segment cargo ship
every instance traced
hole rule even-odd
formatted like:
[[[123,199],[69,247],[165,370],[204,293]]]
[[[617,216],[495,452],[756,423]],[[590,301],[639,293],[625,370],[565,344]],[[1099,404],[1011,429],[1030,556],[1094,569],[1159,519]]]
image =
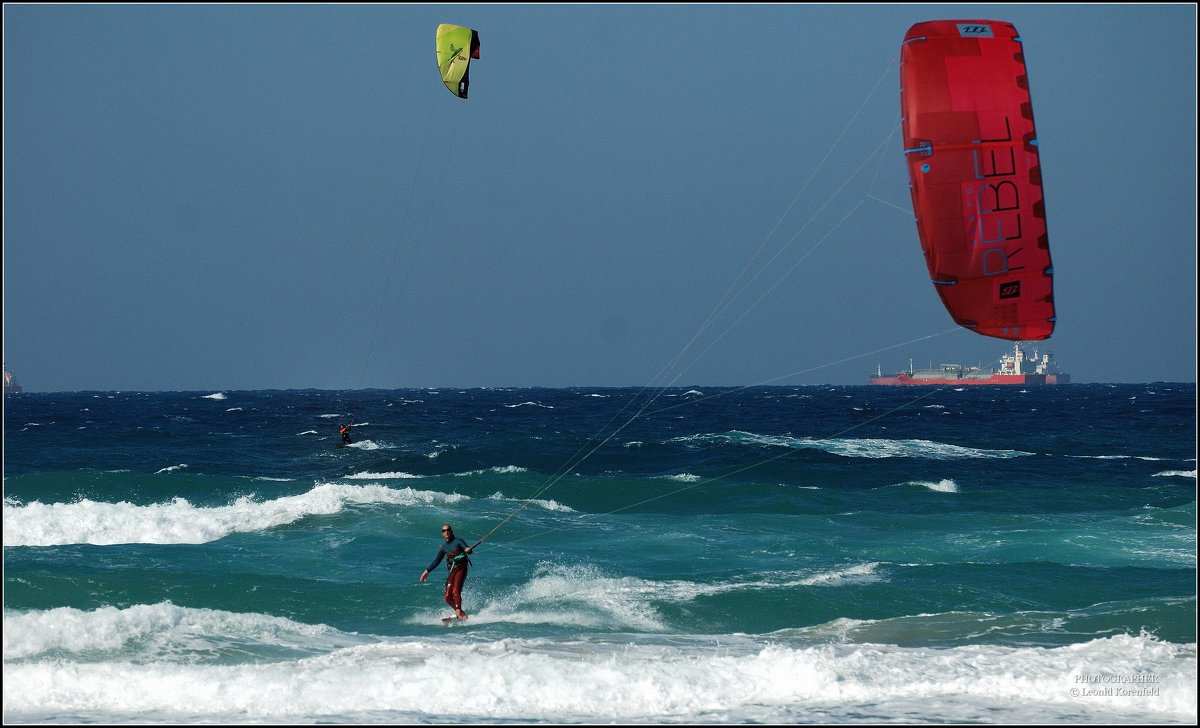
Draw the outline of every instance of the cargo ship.
[[[909,369],[890,376],[883,375],[881,367],[877,366],[877,373],[868,380],[873,385],[1033,385],[1066,384],[1070,382],[1070,375],[1062,372],[1049,352],[1039,355],[1035,347],[1032,357],[1026,353],[1020,342],[1016,342],[1012,352],[1001,356],[999,368],[985,369],[981,367],[956,364],[942,364],[938,369],[914,369],[910,360]]]
[[[18,384],[16,382],[11,372],[7,369],[7,365],[5,363],[3,367],[4,387],[4,394],[15,394],[23,392],[23,388]]]

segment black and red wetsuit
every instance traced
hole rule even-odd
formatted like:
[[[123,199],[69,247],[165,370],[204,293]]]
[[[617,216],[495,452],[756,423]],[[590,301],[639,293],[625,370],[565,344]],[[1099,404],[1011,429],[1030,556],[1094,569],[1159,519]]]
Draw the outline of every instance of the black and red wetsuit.
[[[426,571],[431,572],[436,568],[443,558],[447,559],[448,571],[444,601],[457,611],[461,610],[461,594],[470,562],[465,550],[469,546],[461,537],[454,537],[452,540],[442,545],[435,559]]]

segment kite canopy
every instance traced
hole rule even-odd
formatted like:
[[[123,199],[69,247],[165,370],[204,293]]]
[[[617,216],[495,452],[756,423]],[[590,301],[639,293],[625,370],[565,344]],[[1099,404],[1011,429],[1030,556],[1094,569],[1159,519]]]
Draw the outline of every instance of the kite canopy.
[[[901,48],[901,109],[906,160],[916,221],[930,276],[948,312],[957,323],[983,335],[1012,340],[1042,340],[1052,335],[1056,319],[1053,296],[1053,271],[1050,258],[1037,141],[1021,40],[1012,23],[986,20],[939,20],[912,25]]]
[[[437,27],[436,38],[436,50],[438,66],[443,82],[449,90],[460,98],[466,99],[468,94],[469,78],[469,64],[471,59],[478,59],[480,46],[477,32],[469,28],[448,24],[442,24]]]

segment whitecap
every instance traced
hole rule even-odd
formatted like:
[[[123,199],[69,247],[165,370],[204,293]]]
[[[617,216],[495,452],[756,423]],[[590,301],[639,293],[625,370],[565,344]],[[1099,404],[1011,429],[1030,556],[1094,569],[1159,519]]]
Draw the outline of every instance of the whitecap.
[[[573,509],[554,500],[549,500],[532,498],[528,499],[519,499],[506,497],[502,492],[498,491],[487,498],[490,500],[501,501],[516,501],[536,505],[547,510],[568,513],[575,513]]]
[[[477,470],[467,471],[453,474],[454,477],[468,477],[489,474],[498,474],[505,475],[522,473],[527,472],[526,468],[513,465],[507,466],[494,466],[490,468]]]
[[[309,516],[335,514],[352,505],[386,504],[415,507],[458,503],[469,498],[460,494],[387,487],[380,485],[351,485],[321,482],[305,493],[258,502],[251,496],[241,496],[229,505],[210,507],[196,506],[178,496],[169,502],[139,506],[126,502],[98,502],[86,499],[71,503],[44,504],[37,501],[20,506],[6,502],[3,511],[3,546],[47,546],[73,544],[107,545],[133,543],[176,544],[194,544],[212,542],[233,533],[261,531],[292,523]]]
[[[427,476],[411,474],[403,471],[392,471],[378,472],[365,471],[343,476],[345,479],[354,480],[373,480],[396,479],[415,479],[429,477]]]
[[[905,484],[920,486],[932,491],[946,493],[959,493],[959,488],[955,481],[951,479],[943,479],[937,482],[923,481],[911,481]]]
[[[699,482],[701,480],[701,476],[688,473],[682,473],[671,475],[657,476],[658,478],[680,482],[691,483]]]
[[[907,457],[938,459],[997,459],[1030,456],[1034,453],[1014,450],[996,450],[967,447],[919,439],[896,440],[877,438],[843,438],[819,439],[781,435],[764,435],[736,430],[728,433],[718,434],[703,434],[673,438],[667,442],[690,445],[723,444],[738,444],[820,450],[839,456],[876,459],[880,458]]]
[[[1196,723],[1196,645],[1163,642],[1147,635],[1118,635],[1055,648],[972,645],[942,648],[850,643],[792,644],[778,638],[743,635],[574,635],[568,639],[361,636],[262,615],[182,611],[154,605],[143,613],[137,608],[78,615],[83,629],[71,629],[62,644],[110,649],[109,638],[149,642],[136,659],[9,660],[8,634],[50,613],[5,618],[5,720],[36,723],[49,716],[125,717],[120,722],[211,723],[380,722],[414,724],[438,715],[459,722],[484,723],[841,723]],[[561,624],[659,630],[662,618],[616,580],[594,573],[544,571],[520,590],[513,603],[496,602],[473,616],[467,625],[544,617]],[[191,642],[206,646],[230,633],[253,654],[263,653],[254,632],[262,631],[261,645],[301,651],[311,644],[313,655],[230,664],[197,657]],[[1096,676],[1152,679],[1153,696],[1080,695]],[[76,617],[58,612],[49,622],[67,625]],[[450,673],[471,675],[471,680],[445,680]],[[1143,687],[1113,682],[1112,687]]]

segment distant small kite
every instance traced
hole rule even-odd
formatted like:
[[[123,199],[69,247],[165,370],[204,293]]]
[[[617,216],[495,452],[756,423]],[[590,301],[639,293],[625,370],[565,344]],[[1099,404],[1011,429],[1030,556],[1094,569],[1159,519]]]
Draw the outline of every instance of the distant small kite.
[[[442,79],[448,90],[464,100],[468,97],[470,59],[480,59],[480,45],[477,32],[469,28],[448,24],[442,24],[437,27],[436,38],[436,50],[438,66]]]

